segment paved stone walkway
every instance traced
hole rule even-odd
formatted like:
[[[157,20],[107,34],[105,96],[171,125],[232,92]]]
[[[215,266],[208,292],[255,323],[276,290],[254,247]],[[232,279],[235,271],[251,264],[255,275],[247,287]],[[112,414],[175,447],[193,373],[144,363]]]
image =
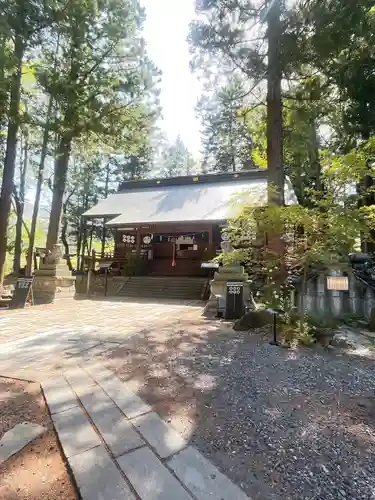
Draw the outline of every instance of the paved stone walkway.
[[[246,495],[197,450],[159,416],[122,381],[101,365],[86,362],[41,382],[42,387],[60,442],[81,494],[83,500],[249,500]]]
[[[60,371],[64,367],[75,364],[79,358],[90,360],[107,351],[109,352],[134,335],[163,328],[173,329],[177,320],[193,320],[198,319],[202,309],[202,303],[191,301],[173,301],[169,303],[149,300],[125,301],[105,300],[63,300],[47,306],[39,306],[16,310],[0,311],[0,375],[27,380],[38,381]]]

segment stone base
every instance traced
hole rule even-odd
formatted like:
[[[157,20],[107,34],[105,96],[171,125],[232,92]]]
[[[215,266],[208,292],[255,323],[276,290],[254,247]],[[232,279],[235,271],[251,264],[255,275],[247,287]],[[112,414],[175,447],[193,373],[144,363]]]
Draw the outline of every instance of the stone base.
[[[61,296],[65,298],[74,297],[74,287],[75,277],[42,276],[34,276],[33,289],[33,297],[35,305],[48,304],[52,303]]]
[[[248,274],[244,272],[244,267],[237,265],[233,265],[229,266],[224,266],[220,268],[218,272],[215,272],[214,277],[210,284],[211,288],[211,293],[210,306],[213,308],[214,300],[219,313],[224,313],[226,306],[227,283],[233,281],[239,282],[243,283],[244,287],[243,291],[244,295],[244,303],[245,307],[252,309],[254,308],[254,303],[251,291],[251,287],[248,278]]]
[[[211,296],[206,304],[204,308],[203,315],[204,317],[209,318],[213,318],[218,317],[219,312],[218,309],[218,299],[211,295]]]

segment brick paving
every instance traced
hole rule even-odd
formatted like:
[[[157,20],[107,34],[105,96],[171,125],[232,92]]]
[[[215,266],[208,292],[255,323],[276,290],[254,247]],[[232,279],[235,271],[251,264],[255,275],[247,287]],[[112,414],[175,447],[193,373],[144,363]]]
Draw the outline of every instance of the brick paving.
[[[121,381],[101,364],[91,366],[84,362],[81,367],[76,367],[71,371],[64,372],[62,376],[41,382],[46,401],[50,409],[57,433],[66,457],[74,475],[83,500],[121,500],[125,499],[160,500],[248,500],[247,496],[197,450],[188,444],[185,439],[146,405]],[[115,402],[111,399],[110,394],[115,394]],[[124,403],[121,410],[116,403]],[[74,397],[77,405],[71,407]],[[95,379],[89,374],[95,372]],[[147,413],[138,414],[139,410]]]

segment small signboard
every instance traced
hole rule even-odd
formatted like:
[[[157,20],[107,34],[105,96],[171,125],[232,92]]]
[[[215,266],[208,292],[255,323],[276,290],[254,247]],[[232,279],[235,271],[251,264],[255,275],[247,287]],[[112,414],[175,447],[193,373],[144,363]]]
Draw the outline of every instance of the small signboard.
[[[219,268],[219,264],[214,262],[202,262],[201,264],[201,268],[204,269],[217,269]]]
[[[330,276],[328,277],[327,278],[327,289],[331,291],[348,291],[349,289],[349,281],[348,277],[342,276]]]
[[[99,268],[101,269],[108,270],[111,266],[113,263],[113,261],[104,260],[106,261],[100,260],[99,263]]]
[[[15,309],[24,308],[30,295],[32,298],[32,289],[33,277],[19,277],[17,281],[13,296],[11,302],[9,306],[10,309]]]
[[[241,282],[227,282],[226,302],[225,319],[236,319],[241,318],[244,312],[243,283]]]

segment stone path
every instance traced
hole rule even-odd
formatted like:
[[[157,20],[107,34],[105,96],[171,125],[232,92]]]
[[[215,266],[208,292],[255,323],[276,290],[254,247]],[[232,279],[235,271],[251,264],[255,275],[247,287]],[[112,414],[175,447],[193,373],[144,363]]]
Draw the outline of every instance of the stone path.
[[[75,478],[83,500],[248,500],[247,496],[196,449],[169,425],[110,371],[97,364],[84,363],[43,381],[41,385],[64,453]]]
[[[46,428],[38,424],[30,422],[23,422],[14,426],[14,427],[4,434],[0,441],[0,465],[13,455],[21,450],[30,442],[45,432]]]
[[[90,360],[103,353],[114,349],[131,336],[154,329],[169,328],[174,330],[176,321],[182,319],[189,321],[198,318],[202,309],[202,303],[191,301],[175,301],[168,303],[153,301],[117,301],[105,300],[64,300],[48,306],[38,306],[21,310],[0,311],[0,375],[26,380],[39,381],[61,371],[66,366],[74,366],[79,358]]]

